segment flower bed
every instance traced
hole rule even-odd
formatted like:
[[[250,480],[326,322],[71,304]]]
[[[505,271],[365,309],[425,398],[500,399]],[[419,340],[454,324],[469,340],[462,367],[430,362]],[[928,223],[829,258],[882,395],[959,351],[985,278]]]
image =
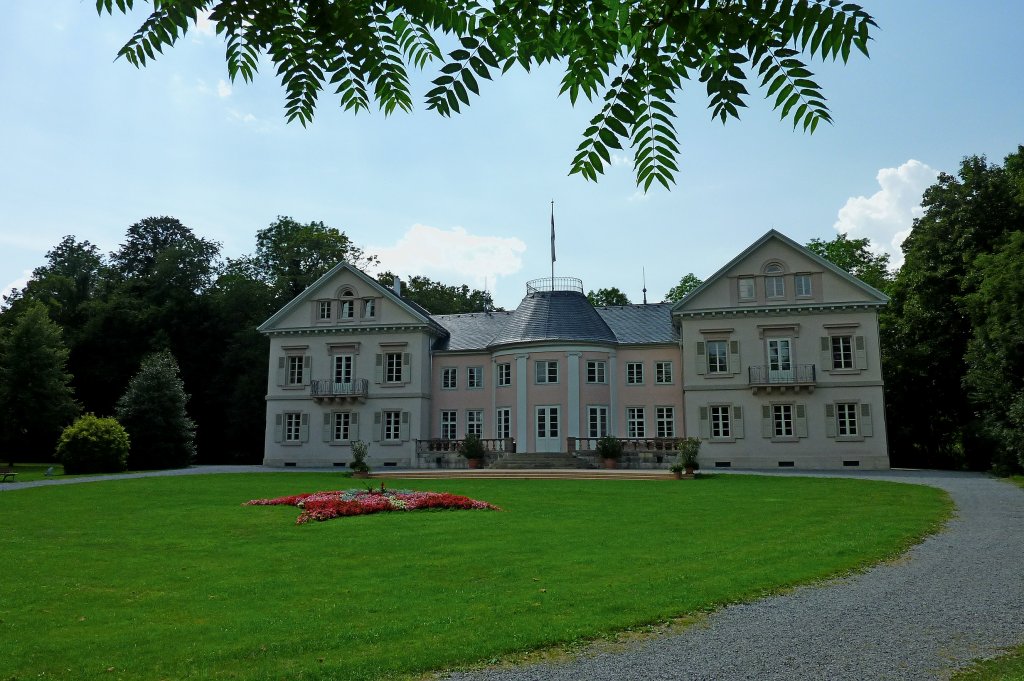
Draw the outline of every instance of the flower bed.
[[[303,524],[310,521],[323,521],[339,517],[371,514],[381,512],[440,509],[487,510],[502,510],[494,505],[456,494],[405,490],[391,490],[382,488],[378,490],[354,489],[336,491],[324,491],[280,497],[272,499],[254,499],[243,505],[290,505],[303,509],[295,524]]]

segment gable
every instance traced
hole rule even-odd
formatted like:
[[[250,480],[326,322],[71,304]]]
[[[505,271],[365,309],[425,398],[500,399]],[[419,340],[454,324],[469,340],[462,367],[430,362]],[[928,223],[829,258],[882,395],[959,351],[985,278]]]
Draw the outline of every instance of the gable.
[[[771,230],[672,307],[675,314],[705,310],[740,309],[828,305],[884,305],[888,300],[887,296],[783,235],[775,230]]]

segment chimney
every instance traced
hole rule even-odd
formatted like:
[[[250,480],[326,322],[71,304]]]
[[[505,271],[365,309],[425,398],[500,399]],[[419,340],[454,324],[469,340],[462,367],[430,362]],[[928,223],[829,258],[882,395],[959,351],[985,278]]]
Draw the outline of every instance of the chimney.
[[[400,297],[402,293],[402,283],[400,277],[396,276],[393,281],[393,290],[396,295]]]

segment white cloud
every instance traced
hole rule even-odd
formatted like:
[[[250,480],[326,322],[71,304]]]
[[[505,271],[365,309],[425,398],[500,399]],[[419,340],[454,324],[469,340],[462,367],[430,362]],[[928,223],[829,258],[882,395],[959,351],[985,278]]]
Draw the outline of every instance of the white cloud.
[[[9,294],[12,288],[13,289],[21,290],[26,286],[32,274],[32,270],[28,269],[22,270],[22,276],[8,283],[0,289],[0,296],[5,296]]]
[[[861,196],[849,198],[839,212],[834,228],[838,233],[847,233],[850,238],[869,238],[877,251],[888,253],[892,264],[897,267],[903,264],[903,255],[900,246],[911,230],[913,219],[922,215],[921,200],[923,191],[935,181],[938,171],[921,162],[911,159],[897,168],[881,168],[876,177],[881,190],[869,197]]]
[[[522,267],[522,255],[526,250],[526,244],[519,238],[475,235],[460,226],[447,230],[420,224],[413,224],[394,246],[371,246],[365,249],[381,258],[380,270],[389,270],[401,276],[420,275],[440,280],[447,284],[467,284],[475,288],[485,288],[494,293],[497,278],[517,273]]]
[[[224,80],[219,80],[217,86],[217,93],[219,97],[224,98],[231,96],[232,92],[232,88],[230,84]]]
[[[652,194],[647,193],[640,189],[636,189],[627,199],[628,202],[641,202],[650,200]]]
[[[200,14],[196,20],[195,29],[196,32],[205,36],[214,36],[216,32],[216,23],[210,20],[211,11],[207,11]]]

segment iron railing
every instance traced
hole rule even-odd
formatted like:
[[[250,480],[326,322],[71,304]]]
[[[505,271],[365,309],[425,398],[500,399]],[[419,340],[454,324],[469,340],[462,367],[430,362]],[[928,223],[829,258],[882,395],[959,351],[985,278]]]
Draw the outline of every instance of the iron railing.
[[[764,365],[753,365],[748,368],[750,385],[776,385],[799,384],[814,384],[816,380],[816,374],[815,365],[811,364],[794,365],[788,370],[771,369]]]
[[[368,379],[357,379],[350,382],[336,382],[329,379],[311,380],[310,393],[312,397],[365,397],[368,393]]]

